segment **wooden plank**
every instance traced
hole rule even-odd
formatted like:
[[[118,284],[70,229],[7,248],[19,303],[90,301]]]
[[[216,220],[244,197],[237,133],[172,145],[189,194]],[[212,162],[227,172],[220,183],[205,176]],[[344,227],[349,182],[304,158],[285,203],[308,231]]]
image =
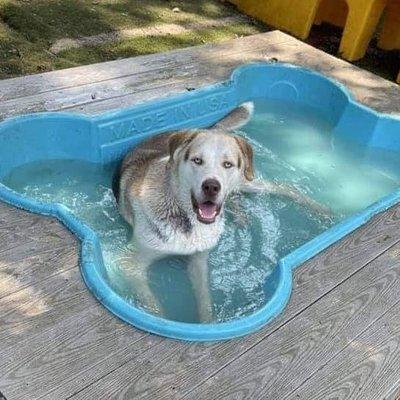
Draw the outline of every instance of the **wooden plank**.
[[[66,269],[76,267],[77,257],[78,240],[56,219],[31,213],[0,203],[0,299],[9,295],[48,277],[59,273]]]
[[[230,75],[235,67],[246,63],[258,61],[268,62],[276,53],[276,45],[271,44],[270,46],[265,45],[261,48],[254,46],[247,49],[239,53],[234,52],[221,54],[217,54],[223,58],[215,59],[210,57],[203,61],[200,59],[194,59],[191,73],[181,77],[177,76],[175,72],[173,78],[166,80],[158,80],[157,85],[153,85],[152,80],[136,88],[132,85],[129,91],[126,90],[117,97],[104,96],[98,99],[86,101],[85,103],[68,105],[69,99],[64,99],[64,106],[63,110],[88,114],[97,114],[114,109],[125,108],[155,99],[159,99],[186,92],[190,87],[190,90],[199,88],[213,84],[227,79]],[[281,47],[294,54],[301,51],[301,47],[299,43],[293,44],[280,43]],[[186,64],[185,69],[191,66]]]
[[[253,40],[247,48],[236,44],[219,54],[222,58],[230,61],[228,62],[220,61],[218,68],[214,68],[213,73],[210,75],[210,59],[203,60],[195,55],[203,50],[201,46],[192,52],[176,53],[174,58],[169,59],[169,63],[165,67],[161,64],[158,68],[154,68],[158,63],[158,56],[153,56],[153,68],[126,76],[117,77],[103,81],[59,89],[55,91],[47,91],[37,94],[3,101],[0,105],[0,118],[32,112],[45,111],[77,110],[86,114],[92,114],[96,104],[107,100],[113,102],[115,108],[120,108],[117,98],[126,97],[131,94],[140,99],[140,94],[153,89],[158,89],[166,85],[172,89],[176,85],[186,81],[188,86],[192,79],[201,77],[203,85],[207,83],[214,83],[227,77],[232,69],[239,64],[256,59],[261,51],[267,51],[274,48],[275,44],[265,44],[265,40]],[[124,102],[127,107],[137,102],[132,101],[128,103]],[[161,96],[172,95],[164,90]],[[110,107],[102,109],[108,111]],[[164,54],[160,57],[164,59]]]
[[[278,31],[273,31],[266,34],[260,34],[227,41],[216,44],[210,44],[149,55],[128,58],[112,61],[98,63],[49,72],[4,80],[0,81],[0,94],[2,100],[6,100],[54,91],[76,86],[80,86],[127,76],[139,74],[147,71],[169,69],[184,65],[195,58],[206,57],[215,47],[222,53],[234,48],[239,52],[248,48],[252,43],[267,44],[273,43],[278,44],[292,39]],[[180,63],[176,66],[175,60]]]
[[[20,232],[24,231],[26,226],[28,226],[32,228],[39,227],[41,223],[45,223],[46,221],[47,226],[52,232],[57,233],[64,229],[63,225],[55,218],[41,215],[29,212],[7,204],[0,201],[0,228],[3,229],[14,228]]]
[[[396,383],[384,396],[384,400],[399,400],[400,398],[400,382],[396,382]]]
[[[371,400],[395,398],[399,394],[400,378],[398,366],[400,365],[400,302],[384,315],[369,329],[348,345],[344,351],[339,353],[326,366],[316,373],[306,382],[286,399],[339,399],[348,399]],[[398,262],[400,253],[397,248],[396,257]]]
[[[13,247],[23,241],[42,242],[43,237],[47,237],[47,245],[49,246],[59,244],[65,242],[70,243],[74,240],[72,234],[58,221],[52,218],[48,218],[35,214],[31,214],[22,220],[16,221],[11,227],[7,224],[0,227],[0,242],[5,244],[2,247],[2,251],[6,250],[8,246]]]
[[[68,246],[72,247],[76,246],[77,239],[58,222],[54,219],[48,218],[44,218],[38,215],[30,214],[26,214],[24,218],[16,221],[10,226],[8,223],[0,227],[0,275],[10,269],[12,265],[28,257],[48,251],[57,251],[61,248]],[[3,294],[0,289],[0,298]]]
[[[31,98],[31,105],[34,97],[38,97],[37,105],[41,104],[43,99],[49,100],[55,97],[62,98],[64,92],[68,94],[68,89],[81,90],[81,94],[89,92],[86,87],[95,84],[101,84],[112,89],[114,80],[117,87],[119,79],[125,79],[126,84],[118,86],[128,90],[131,85],[143,75],[166,79],[178,76],[185,67],[196,68],[202,64],[202,60],[206,60],[212,51],[213,47],[217,46],[220,56],[236,54],[236,58],[240,58],[239,54],[253,49],[261,49],[272,44],[276,45],[290,40],[290,36],[283,36],[278,32],[271,32],[270,36],[259,35],[249,36],[236,40],[224,42],[217,45],[206,45],[182,50],[175,50],[169,52],[96,64],[42,74],[0,81],[0,97],[4,104],[8,106],[10,112],[14,113],[13,104],[17,106],[18,102],[9,100],[18,100],[23,103],[26,97]]]
[[[40,335],[47,325],[55,324],[59,320],[66,318],[76,312],[76,307],[84,307],[83,300],[87,301],[91,298],[85,298],[86,289],[81,279],[78,274],[77,263],[73,269],[68,268],[61,274],[56,275],[44,280],[36,282],[34,285],[18,291],[0,299],[0,345],[2,350],[11,346],[18,345],[23,337],[33,337],[38,334]]]
[[[98,379],[105,373],[138,356],[147,348],[156,344],[162,339],[134,329],[123,323],[99,305],[86,289],[75,264],[75,269],[66,270],[62,273],[23,289],[0,300],[0,387],[9,400],[16,399],[37,399],[48,394],[50,399],[60,398],[52,394],[61,383],[73,393],[77,387],[85,384],[85,375]]]
[[[74,396],[73,400],[105,399],[110,400],[129,393],[128,398],[150,398],[165,399],[180,398],[200,382],[207,379],[219,370],[239,358],[238,362],[240,365],[241,356],[258,343],[282,327],[330,291],[361,269],[392,245],[398,241],[398,232],[400,213],[400,206],[390,210],[387,214],[379,214],[370,223],[347,237],[296,270],[294,278],[294,291],[290,302],[284,313],[273,322],[258,332],[242,339],[211,344],[191,343],[175,343],[165,340],[155,348],[142,355],[153,367],[145,370],[138,374],[135,361],[126,364]],[[59,392],[59,397],[63,398],[63,392]]]
[[[11,115],[16,115],[41,111],[61,111],[67,108],[100,102],[105,99],[114,99],[127,94],[139,92],[160,86],[164,81],[177,81],[186,79],[198,73],[196,66],[190,65],[179,68],[175,68],[170,71],[157,69],[156,70],[144,71],[140,74],[117,78],[103,82],[89,84],[84,86],[75,86],[49,92],[3,101],[0,104],[0,118],[5,118]]]
[[[0,225],[1,227],[8,226],[13,226],[13,224],[17,221],[25,219],[31,215],[33,215],[32,214],[26,211],[20,209],[16,207],[14,207],[2,202],[0,202]]]
[[[153,337],[139,345],[134,345],[137,341],[146,338],[148,334],[136,330],[120,321],[99,305],[87,290],[81,278],[78,266],[78,241],[54,219],[37,217],[30,213],[22,212],[24,219],[19,218],[14,221],[13,230],[10,226],[0,227],[0,243],[4,244],[0,256],[0,280],[1,284],[0,315],[0,386],[9,399],[30,399],[55,389],[59,383],[67,379],[71,391],[75,390],[76,380],[80,381],[80,374],[86,369],[96,379],[103,371],[103,367],[114,369],[132,356],[134,347],[139,354],[145,346],[152,346],[158,338]],[[56,249],[53,236],[64,245]],[[101,361],[100,365],[93,369],[97,359]],[[13,231],[12,244],[7,241]],[[64,237],[71,239],[64,244]],[[47,363],[47,357],[53,361]],[[61,379],[64,370],[65,379]],[[32,391],[26,390],[29,385]]]
[[[391,112],[400,111],[400,102],[392,102],[400,93],[398,86],[359,69],[352,65],[337,59],[279,32],[255,35],[214,45],[201,46],[183,50],[81,67],[0,82],[0,96],[4,100],[0,106],[0,117],[39,111],[67,110],[92,114],[117,108],[130,106],[139,102],[184,91],[187,86],[199,87],[227,78],[234,67],[250,61],[267,60],[273,57],[283,62],[288,62],[313,68],[346,84],[355,92],[358,99],[382,111]],[[118,99],[121,95],[124,99],[121,105]],[[145,97],[140,96],[142,92],[146,93]],[[360,80],[366,84],[360,85]]]
[[[38,398],[41,393],[55,388],[61,380],[63,370],[65,374],[65,378],[71,380],[71,391],[75,386],[74,379],[79,381],[82,369],[89,369],[94,376],[103,372],[103,364],[112,369],[115,362],[119,366],[126,357],[131,357],[132,345],[138,340],[144,338],[148,335],[136,330],[120,321],[99,305],[86,289],[78,271],[76,252],[74,268],[65,270],[61,273],[44,280],[10,295],[0,300],[0,386],[9,399],[27,399]],[[102,365],[92,370],[96,362],[96,357],[101,359]],[[146,342],[149,347],[158,339],[152,338]],[[145,343],[137,347],[138,352],[147,345]],[[33,391],[27,391],[27,383]],[[75,364],[80,365],[76,373]],[[45,381],[50,385],[43,385]]]
[[[21,246],[12,249],[11,256],[17,253],[21,259],[17,261],[9,261],[9,258],[0,265],[0,299],[43,280],[47,279],[51,276],[58,274],[68,269],[75,268],[78,261],[77,248],[69,243],[59,246],[51,246],[51,249],[40,250],[35,246],[29,245],[25,247],[26,241],[23,246],[28,249],[28,252],[32,255],[26,255],[26,253],[21,251]],[[4,261],[5,254],[2,251],[1,256]]]
[[[398,294],[400,290],[400,259],[392,254],[400,254],[400,245],[397,244],[333,290],[294,319],[255,346],[241,357],[215,374],[195,389],[190,391],[184,398],[189,399],[208,398],[277,399],[283,399],[344,349],[349,347],[350,354],[359,341],[359,336],[399,302]],[[320,379],[316,379],[310,386],[312,390],[300,398],[309,399],[316,399],[315,393],[311,392],[317,387],[324,387]],[[323,399],[330,398],[322,388],[323,395],[317,398]],[[342,366],[341,373],[346,374],[346,365]],[[378,399],[377,395],[367,399]]]
[[[56,399],[61,398],[53,393],[61,383],[69,387],[69,391],[73,393],[75,388],[85,384],[85,375],[100,377],[128,360],[140,357],[141,352],[154,345],[162,339],[134,329],[121,322],[104,309],[95,304],[87,302],[86,293],[80,295],[80,303],[73,305],[73,313],[61,311],[62,318],[57,318],[56,322],[49,318],[50,325],[38,334],[31,336],[24,334],[24,339],[12,347],[7,347],[0,354],[2,361],[0,368],[0,387],[9,400],[26,400],[43,398]],[[70,302],[64,304],[65,308],[71,306]],[[53,311],[52,316],[56,317]]]
[[[380,78],[375,75],[362,70],[349,63],[337,59],[312,47],[299,42],[291,37],[291,40],[274,45],[265,46],[261,51],[257,46],[251,47],[239,54],[233,52],[224,54],[220,56],[218,51],[213,52],[205,59],[193,60],[199,64],[198,74],[184,80],[168,81],[153,89],[144,87],[142,92],[134,92],[123,95],[117,98],[103,98],[98,101],[91,101],[80,105],[66,106],[65,110],[90,114],[95,114],[113,109],[127,107],[143,102],[184,92],[187,87],[197,88],[226,79],[234,68],[245,63],[255,61],[266,61],[275,58],[282,62],[291,63],[313,69],[333,78],[346,85],[359,101],[382,112],[391,113],[400,113],[400,102],[394,100],[400,97],[400,89],[398,85]]]

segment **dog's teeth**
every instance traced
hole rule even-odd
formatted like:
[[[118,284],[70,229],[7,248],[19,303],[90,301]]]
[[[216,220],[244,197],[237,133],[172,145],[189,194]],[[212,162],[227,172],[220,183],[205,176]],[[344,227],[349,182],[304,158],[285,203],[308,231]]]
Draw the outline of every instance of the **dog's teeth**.
[[[217,212],[215,211],[212,216],[205,216],[201,209],[199,209],[199,213],[202,218],[209,219],[214,218],[216,216]]]

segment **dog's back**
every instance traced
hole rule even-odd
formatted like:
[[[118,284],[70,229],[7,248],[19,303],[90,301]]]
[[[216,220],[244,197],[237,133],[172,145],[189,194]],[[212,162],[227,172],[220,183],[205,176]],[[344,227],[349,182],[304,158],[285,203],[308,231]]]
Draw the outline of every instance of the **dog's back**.
[[[162,158],[169,155],[168,144],[169,138],[174,132],[160,134],[144,141],[137,146],[126,155],[121,164],[117,169],[113,177],[112,188],[121,212],[128,221],[133,217],[129,199],[129,193],[139,194],[148,169],[150,165],[154,160]]]

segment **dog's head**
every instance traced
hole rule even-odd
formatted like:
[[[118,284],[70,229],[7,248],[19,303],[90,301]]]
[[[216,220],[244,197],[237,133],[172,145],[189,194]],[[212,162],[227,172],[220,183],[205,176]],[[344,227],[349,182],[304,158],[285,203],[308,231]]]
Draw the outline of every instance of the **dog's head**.
[[[239,187],[244,180],[252,181],[254,177],[253,164],[253,151],[248,142],[242,138],[233,134],[232,131],[244,125],[250,119],[253,109],[253,103],[245,103],[230,113],[220,121],[209,129],[183,132],[179,132],[171,136],[169,142],[170,164],[173,168],[177,183],[177,196],[192,209],[201,223],[210,224],[214,222],[223,209],[224,201],[231,192]]]

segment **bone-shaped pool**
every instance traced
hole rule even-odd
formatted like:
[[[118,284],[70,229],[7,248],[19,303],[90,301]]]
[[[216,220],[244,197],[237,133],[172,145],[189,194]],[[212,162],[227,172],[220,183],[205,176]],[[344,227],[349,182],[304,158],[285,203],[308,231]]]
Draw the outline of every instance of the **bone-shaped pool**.
[[[112,312],[124,320],[140,328],[162,335],[189,340],[218,340],[246,334],[265,324],[284,309],[291,292],[292,269],[367,221],[373,215],[398,202],[400,184],[399,119],[379,114],[355,102],[343,86],[314,72],[289,65],[256,63],[237,68],[228,81],[173,97],[94,117],[58,113],[29,115],[8,120],[0,124],[0,197],[7,202],[32,211],[56,216],[82,240],[81,269],[85,282],[94,295]],[[218,246],[212,250],[209,260],[210,282],[213,305],[213,323],[199,323],[193,292],[186,273],[186,258],[178,257],[161,260],[151,267],[148,278],[152,289],[162,306],[163,316],[145,307],[137,296],[129,278],[129,264],[134,256],[130,239],[130,229],[119,215],[111,188],[113,173],[121,158],[138,143],[156,133],[185,128],[196,128],[210,126],[239,104],[253,100],[256,110],[249,123],[238,133],[246,138],[254,148],[256,173],[261,178],[290,184],[331,210],[329,215],[321,214],[285,198],[264,194],[237,195],[226,205],[226,228]]]

